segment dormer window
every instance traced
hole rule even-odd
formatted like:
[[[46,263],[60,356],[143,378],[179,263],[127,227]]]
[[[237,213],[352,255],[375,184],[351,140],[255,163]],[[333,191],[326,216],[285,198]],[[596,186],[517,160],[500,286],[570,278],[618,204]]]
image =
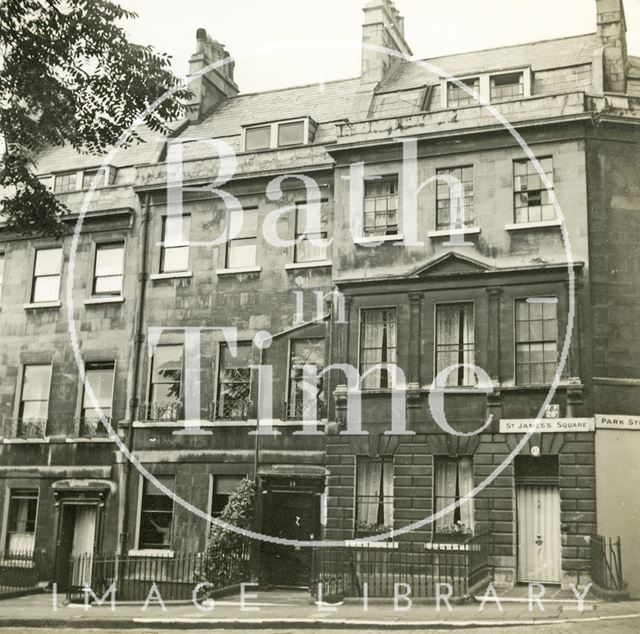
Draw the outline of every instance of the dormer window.
[[[447,85],[447,99],[448,107],[453,108],[476,105],[478,103],[476,98],[468,93],[456,83],[450,82]],[[463,79],[459,81],[477,94],[479,90],[479,77]]]
[[[101,168],[93,168],[54,174],[54,189],[56,193],[62,193],[89,189],[95,180],[97,188],[114,184],[116,175],[116,168],[109,166]]]
[[[522,72],[513,73],[495,75],[491,77],[491,102],[524,96],[524,84]]]
[[[301,119],[268,123],[243,128],[243,150],[247,152],[308,144],[312,141],[316,125],[309,117]]]
[[[245,151],[249,151],[267,149],[271,148],[271,125],[263,126],[248,128],[245,131]]]

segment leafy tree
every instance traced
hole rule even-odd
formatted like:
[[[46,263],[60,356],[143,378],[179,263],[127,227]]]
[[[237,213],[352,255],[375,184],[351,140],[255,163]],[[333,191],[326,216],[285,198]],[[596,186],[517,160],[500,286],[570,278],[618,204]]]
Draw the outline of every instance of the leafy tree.
[[[239,582],[241,575],[247,572],[248,541],[246,537],[239,533],[214,524],[211,528],[205,551],[202,555],[197,573],[199,580],[211,583],[216,589],[225,587]],[[220,519],[231,525],[244,529],[250,529],[253,521],[255,498],[255,483],[245,478],[231,494],[226,505],[220,514]]]
[[[170,57],[149,47],[130,43],[119,21],[137,17],[109,0],[0,0],[0,55],[3,61],[0,67],[0,137],[4,154],[0,166],[0,194],[8,227],[21,233],[56,234],[62,231],[62,217],[66,209],[32,173],[34,157],[46,147],[68,145],[83,153],[103,154],[149,105],[171,88],[178,86],[178,80],[170,71]],[[189,96],[190,91],[180,88],[145,117],[145,122],[153,132],[166,131],[165,122],[179,118],[183,112],[182,101]],[[129,143],[141,140],[134,132]]]

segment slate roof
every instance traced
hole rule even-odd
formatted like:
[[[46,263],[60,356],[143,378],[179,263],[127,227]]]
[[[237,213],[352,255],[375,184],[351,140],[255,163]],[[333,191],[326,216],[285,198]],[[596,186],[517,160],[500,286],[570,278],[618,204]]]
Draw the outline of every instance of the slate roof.
[[[559,68],[590,63],[594,52],[600,45],[596,32],[591,34],[500,47],[422,60],[457,77],[482,72],[527,66],[531,66],[534,72],[544,69]],[[403,90],[427,84],[438,84],[441,78],[431,70],[413,62],[404,62],[396,67],[380,84],[377,92]]]
[[[359,78],[341,80],[240,95],[225,100],[201,122],[190,126],[181,135],[186,139],[200,140],[225,137],[234,149],[238,151],[241,126],[257,123],[309,116],[319,124],[315,141],[321,143],[333,140],[336,133],[332,122],[347,119],[352,121],[365,119],[369,98],[365,93],[359,93],[360,82]],[[533,71],[589,64],[595,51],[600,45],[597,34],[583,35],[464,53],[423,60],[456,76],[518,67],[531,66]],[[388,116],[410,114],[420,110],[421,86],[438,84],[440,79],[437,73],[413,62],[404,62],[397,65],[378,87],[374,111]],[[93,167],[100,163],[99,157],[82,155],[69,148],[54,148],[42,154],[38,161],[38,172],[43,174],[55,170]],[[112,164],[119,166],[148,163],[155,158],[161,138],[146,130],[141,134],[150,141],[118,152]],[[185,147],[185,158],[196,158],[207,153],[196,142],[188,151]]]

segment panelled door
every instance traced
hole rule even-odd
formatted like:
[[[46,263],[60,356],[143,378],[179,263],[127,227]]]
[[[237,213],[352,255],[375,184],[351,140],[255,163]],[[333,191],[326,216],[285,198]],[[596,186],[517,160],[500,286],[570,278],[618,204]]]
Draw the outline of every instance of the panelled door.
[[[533,582],[560,583],[561,545],[560,514],[560,497],[558,487],[553,485],[521,485],[516,488],[518,543],[518,582]]]

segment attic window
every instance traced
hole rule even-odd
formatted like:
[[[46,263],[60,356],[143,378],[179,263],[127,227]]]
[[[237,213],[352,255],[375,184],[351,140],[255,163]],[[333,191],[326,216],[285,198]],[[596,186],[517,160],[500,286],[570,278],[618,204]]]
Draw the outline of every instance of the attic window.
[[[267,125],[268,126],[262,126],[251,128],[247,128],[245,131],[245,150],[248,151],[264,149],[270,148],[271,144],[271,126]]]
[[[511,73],[491,76],[491,101],[507,99],[524,96],[524,84],[522,72]]]
[[[447,85],[447,103],[449,108],[454,108],[459,107],[476,105],[477,100],[456,83],[450,82]],[[477,77],[459,80],[459,82],[467,87],[476,93],[479,93],[479,78]]]
[[[243,149],[247,152],[306,144],[312,141],[316,125],[309,117],[301,119],[264,124],[243,128]]]

